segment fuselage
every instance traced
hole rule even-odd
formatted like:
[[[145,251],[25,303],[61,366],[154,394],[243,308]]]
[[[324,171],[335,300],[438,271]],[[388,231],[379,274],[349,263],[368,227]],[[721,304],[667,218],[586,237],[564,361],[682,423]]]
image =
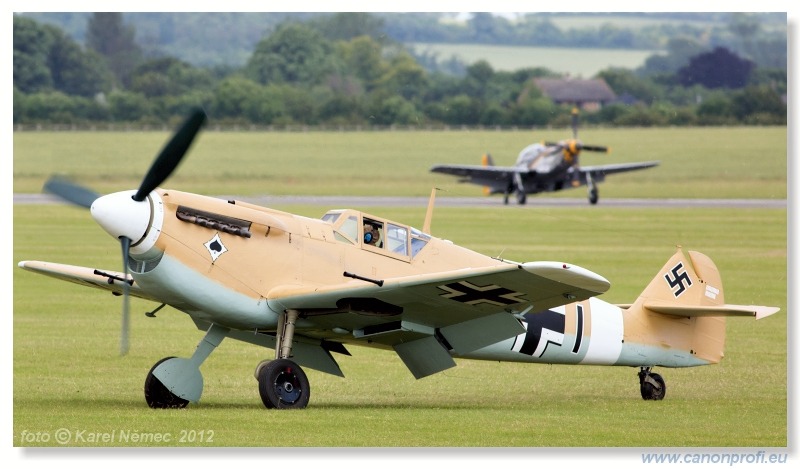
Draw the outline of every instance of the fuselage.
[[[431,236],[409,226],[353,210],[333,210],[320,219],[313,219],[237,201],[227,201],[183,192],[158,190],[149,195],[154,208],[152,226],[159,226],[157,239],[135,243],[131,251],[133,279],[148,293],[196,318],[217,323],[235,329],[274,329],[281,310],[273,298],[296,287],[306,289],[354,282],[345,272],[364,278],[376,279],[419,275],[462,268],[498,265],[503,262]],[[381,239],[375,244],[367,243],[364,238],[366,224],[378,226]],[[298,327],[319,327],[328,320],[319,317],[313,324],[299,323]],[[377,320],[364,316],[363,322],[366,326]],[[154,233],[153,229],[138,229],[137,232]]]
[[[639,321],[635,311],[613,305],[598,298],[591,298],[584,301],[525,315],[523,323],[527,331],[515,337],[466,355],[462,358],[504,361],[556,364],[606,365],[683,367],[705,365],[711,363],[692,354],[689,348],[683,349],[664,343],[658,345],[648,344],[636,337],[640,328],[635,324]]]
[[[126,232],[133,241],[130,257],[132,275],[138,286],[151,296],[190,315],[195,320],[232,329],[265,332],[274,331],[284,310],[279,298],[295,289],[306,292],[348,282],[377,281],[386,278],[416,276],[473,267],[486,267],[508,262],[471,251],[402,224],[353,210],[332,210],[319,220],[245,203],[159,189],[147,196],[152,210],[146,227],[105,227],[114,234]],[[693,355],[686,343],[657,343],[658,338],[649,337],[639,314],[595,298],[547,310],[516,315],[527,332],[466,354],[462,358],[543,363],[648,366],[694,366],[710,363]],[[370,343],[337,331],[337,314],[302,317],[297,321],[297,332],[309,338],[385,348],[386,344]],[[380,313],[357,315],[353,329],[366,328],[385,322]],[[679,322],[671,321],[665,326],[681,328]],[[148,217],[136,216],[139,224]]]

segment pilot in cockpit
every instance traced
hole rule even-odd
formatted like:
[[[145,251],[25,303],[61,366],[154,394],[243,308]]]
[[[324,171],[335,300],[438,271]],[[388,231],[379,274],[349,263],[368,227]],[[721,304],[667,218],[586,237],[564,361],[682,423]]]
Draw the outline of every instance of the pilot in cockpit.
[[[378,247],[382,246],[381,240],[380,227],[367,222],[364,225],[364,243],[367,244]]]

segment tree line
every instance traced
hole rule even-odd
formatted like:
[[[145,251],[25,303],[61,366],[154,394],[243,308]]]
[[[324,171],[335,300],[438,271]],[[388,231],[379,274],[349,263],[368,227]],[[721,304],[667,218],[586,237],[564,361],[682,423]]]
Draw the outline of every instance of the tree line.
[[[496,71],[485,61],[464,65],[458,73],[448,73],[431,65],[388,36],[383,18],[367,13],[343,13],[282,22],[257,42],[243,67],[198,67],[172,56],[147,54],[137,42],[135,29],[118,13],[94,13],[88,21],[83,45],[78,43],[58,27],[20,15],[14,15],[14,90],[13,119],[15,124],[88,124],[102,122],[166,124],[183,118],[190,108],[202,105],[217,123],[252,125],[403,126],[459,125],[464,126],[533,126],[564,125],[569,122],[570,106],[557,106],[532,85],[532,78],[558,76],[544,67],[520,69],[512,72]],[[606,69],[599,74],[621,99],[585,116],[583,121],[606,125],[643,126],[680,125],[786,125],[786,68],[761,66],[724,47],[705,48],[694,40],[676,37],[666,45],[667,53],[651,57],[640,70]],[[473,27],[487,26],[486,18],[476,14]]]

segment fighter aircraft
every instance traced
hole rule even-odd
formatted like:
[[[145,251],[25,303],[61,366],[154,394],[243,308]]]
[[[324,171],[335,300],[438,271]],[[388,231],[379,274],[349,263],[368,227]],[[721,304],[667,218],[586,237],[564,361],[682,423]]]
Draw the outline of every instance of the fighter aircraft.
[[[573,139],[556,142],[534,143],[524,148],[519,154],[514,166],[495,166],[491,154],[484,154],[481,165],[436,165],[431,168],[431,172],[447,174],[461,177],[460,182],[466,182],[484,186],[484,192],[488,195],[503,193],[504,203],[508,204],[510,194],[515,193],[517,202],[521,205],[526,203],[527,195],[545,192],[552,192],[584,186],[588,186],[588,199],[591,204],[596,204],[599,199],[597,183],[605,181],[606,175],[650,168],[659,165],[658,161],[590,166],[579,166],[579,155],[583,151],[608,153],[609,149],[605,146],[585,145],[577,138],[578,126],[578,112],[575,108],[572,113]]]
[[[516,262],[477,253],[430,234],[433,191],[423,229],[351,209],[330,210],[317,220],[236,200],[226,200],[159,187],[183,158],[206,118],[200,109],[190,116],[157,157],[137,189],[101,196],[68,180],[53,178],[45,189],[89,210],[95,221],[121,244],[122,271],[22,260],[21,268],[85,286],[97,288],[122,297],[121,355],[128,353],[129,296],[153,301],[158,306],[146,315],[152,317],[165,305],[187,314],[204,334],[190,358],[169,357],[156,362],[144,378],[144,399],[151,408],[181,408],[200,400],[205,385],[200,367],[226,337],[274,350],[274,356],[257,364],[254,374],[263,404],[270,409],[296,409],[308,406],[311,388],[302,366],[343,377],[333,353],[348,355],[347,344],[393,350],[417,379],[457,366],[456,359],[507,360],[521,362],[637,366],[642,398],[663,399],[666,390],[663,378],[651,371],[653,366],[680,367],[717,363],[722,357],[726,316],[752,316],[758,319],[778,311],[775,307],[726,305],[720,277],[712,261],[700,253],[679,251],[670,259],[639,298],[630,305],[612,305],[595,298],[611,286],[604,277],[577,265],[552,261]]]

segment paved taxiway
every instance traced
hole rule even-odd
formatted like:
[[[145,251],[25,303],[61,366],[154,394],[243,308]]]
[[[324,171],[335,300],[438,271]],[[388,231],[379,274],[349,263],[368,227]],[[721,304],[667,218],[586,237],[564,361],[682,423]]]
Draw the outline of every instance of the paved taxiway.
[[[266,196],[216,196],[226,200],[239,200],[264,206],[299,205],[316,205],[339,208],[378,206],[408,207],[427,206],[429,197],[380,197],[356,196]],[[617,199],[610,198],[599,201],[596,207],[646,208],[787,208],[786,199],[646,199],[642,198],[628,199]],[[589,207],[588,201],[583,198],[563,198],[529,197],[527,205],[519,205],[512,201],[507,205],[503,205],[501,197],[449,197],[438,195],[435,203],[437,207],[495,207],[523,209],[529,207]],[[63,203],[60,198],[47,194],[14,194],[13,200],[14,204],[44,204]]]

